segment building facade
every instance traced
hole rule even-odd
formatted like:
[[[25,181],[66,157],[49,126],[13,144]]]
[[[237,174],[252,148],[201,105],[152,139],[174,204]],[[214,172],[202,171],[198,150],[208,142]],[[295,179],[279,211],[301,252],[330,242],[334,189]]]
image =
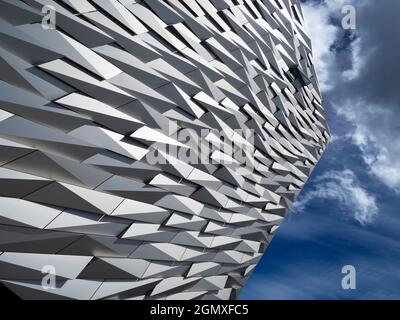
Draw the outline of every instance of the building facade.
[[[299,0],[27,0],[0,0],[0,282],[19,296],[28,299],[235,299],[259,261],[329,141],[329,132],[312,58],[311,42],[304,29]]]

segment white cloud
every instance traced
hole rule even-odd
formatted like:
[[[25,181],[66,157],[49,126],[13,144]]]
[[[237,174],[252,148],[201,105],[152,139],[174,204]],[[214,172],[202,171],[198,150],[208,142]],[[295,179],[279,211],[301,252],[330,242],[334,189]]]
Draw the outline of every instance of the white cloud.
[[[305,28],[307,32],[312,40],[314,60],[316,65],[316,70],[322,91],[328,91],[334,89],[338,77],[345,81],[350,81],[358,77],[360,71],[366,60],[366,52],[361,53],[360,39],[356,39],[356,29],[352,34],[354,41],[350,41],[347,48],[350,52],[351,56],[351,65],[349,69],[340,71],[337,64],[336,53],[332,48],[338,40],[339,42],[345,33],[340,24],[333,24],[331,19],[335,19],[340,22],[344,16],[342,9],[345,5],[354,5],[356,9],[367,4],[362,4],[353,0],[337,0],[316,3],[312,1],[306,2],[302,7],[303,12],[305,19]]]
[[[330,144],[331,144],[344,140],[342,139],[347,138],[339,135],[333,134],[331,134]]]
[[[302,7],[302,9],[305,20],[304,26],[312,41],[314,60],[321,90],[325,91],[332,89],[333,85],[330,75],[330,68],[334,62],[335,57],[334,53],[330,49],[338,37],[340,30],[337,26],[330,24],[330,19],[332,12],[331,8],[326,5],[316,5],[310,2],[306,2]]]
[[[397,118],[392,109],[369,105],[363,101],[350,101],[340,106],[334,106],[338,114],[353,124],[354,130],[349,134],[354,144],[359,147],[364,161],[368,166],[371,173],[387,186],[397,192],[400,192],[400,142],[391,131],[393,127],[393,123]]]
[[[303,196],[294,204],[293,209],[294,212],[301,212],[305,211],[307,206],[314,201],[319,200],[326,200],[337,201],[342,212],[349,215],[363,225],[371,223],[378,212],[378,208],[376,204],[376,200],[374,196],[370,195],[359,183],[351,170],[337,171],[332,170],[318,177],[314,181],[314,188]]]
[[[361,69],[364,65],[365,64],[365,60],[361,53],[361,41],[358,37],[358,39],[354,40],[351,45],[351,62],[352,66],[351,69],[346,70],[342,73],[343,77],[346,81],[350,81],[356,79],[360,74]]]

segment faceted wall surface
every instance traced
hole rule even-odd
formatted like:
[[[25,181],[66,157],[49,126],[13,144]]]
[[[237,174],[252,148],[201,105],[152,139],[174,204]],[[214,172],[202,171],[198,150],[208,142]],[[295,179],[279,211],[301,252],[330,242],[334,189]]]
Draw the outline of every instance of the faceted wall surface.
[[[303,20],[299,0],[22,0],[0,0],[0,281],[21,297],[28,299],[232,299],[236,297],[264,252],[329,141],[329,133],[312,59],[311,43],[303,28]]]

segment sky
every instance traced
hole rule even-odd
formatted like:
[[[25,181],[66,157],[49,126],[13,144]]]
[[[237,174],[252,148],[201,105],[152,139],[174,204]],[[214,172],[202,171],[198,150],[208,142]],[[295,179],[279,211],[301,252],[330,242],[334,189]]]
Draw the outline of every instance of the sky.
[[[400,299],[400,221],[399,217],[400,199],[400,88],[398,79],[400,75],[400,18],[400,0],[302,0],[302,6],[308,32],[313,42],[314,59],[332,134],[332,140],[287,218],[280,228],[246,286],[241,291],[240,299]],[[342,268],[346,265],[354,266],[356,289],[347,290],[342,289]],[[352,5],[355,9],[355,30],[344,30],[341,22],[345,14],[341,12],[344,5]]]

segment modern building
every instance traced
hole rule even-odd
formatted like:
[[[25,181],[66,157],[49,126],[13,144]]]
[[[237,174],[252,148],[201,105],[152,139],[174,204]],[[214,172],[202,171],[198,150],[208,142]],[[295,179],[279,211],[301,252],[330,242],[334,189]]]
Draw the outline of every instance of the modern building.
[[[323,152],[329,140],[329,132],[312,58],[311,42],[304,29],[299,0],[0,0],[0,282],[23,299],[234,299],[248,279]]]

